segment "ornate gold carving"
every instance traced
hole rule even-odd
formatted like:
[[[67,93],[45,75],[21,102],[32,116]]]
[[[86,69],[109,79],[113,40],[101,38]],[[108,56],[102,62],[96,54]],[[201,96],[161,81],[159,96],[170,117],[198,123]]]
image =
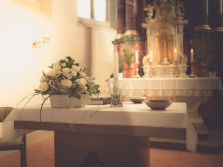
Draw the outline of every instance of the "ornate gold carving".
[[[190,78],[194,78],[195,77],[194,66],[195,65],[193,61],[191,61],[191,71]]]
[[[218,31],[223,32],[223,27],[216,27],[215,30]]]
[[[153,15],[153,13],[154,7],[152,5],[148,5],[148,6],[144,8],[144,11],[148,12],[147,13],[147,17],[148,15],[147,19],[151,19]]]
[[[210,30],[211,29],[209,25],[200,25],[198,26],[197,26],[193,29],[196,31],[203,29],[206,30]]]
[[[127,30],[124,35],[138,35],[138,32],[135,30]]]
[[[119,39],[123,37],[125,35],[123,34],[117,34],[115,38],[115,39]]]

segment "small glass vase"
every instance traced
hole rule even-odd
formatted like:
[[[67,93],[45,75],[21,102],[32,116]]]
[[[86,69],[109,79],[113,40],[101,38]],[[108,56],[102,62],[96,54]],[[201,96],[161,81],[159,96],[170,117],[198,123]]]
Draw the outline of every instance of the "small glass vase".
[[[120,85],[117,86],[119,87],[115,87],[114,85],[114,81],[112,80],[107,80],[107,83],[110,95],[111,95],[111,101],[110,106],[113,107],[123,107],[122,99],[122,95],[124,86],[124,84]]]

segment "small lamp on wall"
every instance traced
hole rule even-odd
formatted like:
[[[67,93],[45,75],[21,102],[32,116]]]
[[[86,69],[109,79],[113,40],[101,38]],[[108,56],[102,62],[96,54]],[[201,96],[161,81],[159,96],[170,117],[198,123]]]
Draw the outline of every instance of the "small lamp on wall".
[[[36,40],[32,42],[32,47],[35,48],[40,48],[44,45],[48,45],[50,42],[50,38],[48,37],[43,37],[39,40]]]

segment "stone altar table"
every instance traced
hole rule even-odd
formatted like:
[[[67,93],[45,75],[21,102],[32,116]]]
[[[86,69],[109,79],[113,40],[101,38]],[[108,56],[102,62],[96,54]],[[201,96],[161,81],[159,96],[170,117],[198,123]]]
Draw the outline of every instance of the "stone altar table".
[[[16,109],[12,111],[3,124],[3,137],[7,139],[11,139],[28,132],[25,130],[51,130],[55,132],[55,166],[58,167],[64,166],[69,167],[79,167],[81,163],[83,163],[89,154],[89,152],[97,152],[99,157],[107,167],[121,167],[125,166],[132,167],[149,167],[149,146],[148,137],[152,136],[159,137],[167,137],[184,138],[186,129],[189,134],[189,128],[187,120],[186,105],[185,103],[174,103],[164,111],[154,111],[150,109],[144,104],[128,104],[130,103],[124,105],[124,107],[112,108],[108,105],[98,106],[87,106],[84,108],[69,109],[45,107],[42,112],[42,121],[40,122],[40,117],[39,107],[27,108],[23,110],[21,109]],[[196,148],[196,141],[191,138],[193,140],[187,140],[187,148],[192,151]]]
[[[196,104],[197,104],[211,96],[214,89],[222,89],[221,81],[220,78],[216,77],[203,77],[201,78],[120,78],[119,81],[120,85],[124,85],[124,90],[123,94],[126,96],[145,96],[149,98],[169,98],[174,101],[179,102],[187,102],[188,112],[193,112],[197,109],[195,109]]]

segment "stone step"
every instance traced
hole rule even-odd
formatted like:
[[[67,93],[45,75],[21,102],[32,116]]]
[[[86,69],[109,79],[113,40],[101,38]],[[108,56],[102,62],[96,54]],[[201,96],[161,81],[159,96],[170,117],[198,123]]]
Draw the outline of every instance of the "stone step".
[[[192,113],[188,113],[188,117],[190,120],[190,121],[195,129],[196,130],[198,137],[199,142],[201,140],[207,139],[208,137],[208,128],[205,124],[202,118],[198,112],[194,112]]]
[[[180,139],[168,138],[164,138],[152,137],[148,140],[150,140],[150,147],[157,148],[169,149],[180,150],[186,150],[186,146],[185,142],[186,143],[184,139]]]
[[[201,123],[192,123],[194,128],[195,128],[196,131],[198,136],[198,141],[208,139],[208,127],[203,123],[199,124]]]
[[[210,130],[208,134],[208,139],[204,140],[199,140],[199,144],[198,151],[203,152],[217,152],[223,150],[223,130]]]
[[[223,149],[223,130],[218,130],[216,131],[209,131],[208,137],[207,139],[203,139],[198,141],[197,152],[215,152],[222,151]],[[186,140],[184,139],[165,138],[152,137],[150,139],[150,146],[156,148],[172,149],[179,150],[186,150]]]

